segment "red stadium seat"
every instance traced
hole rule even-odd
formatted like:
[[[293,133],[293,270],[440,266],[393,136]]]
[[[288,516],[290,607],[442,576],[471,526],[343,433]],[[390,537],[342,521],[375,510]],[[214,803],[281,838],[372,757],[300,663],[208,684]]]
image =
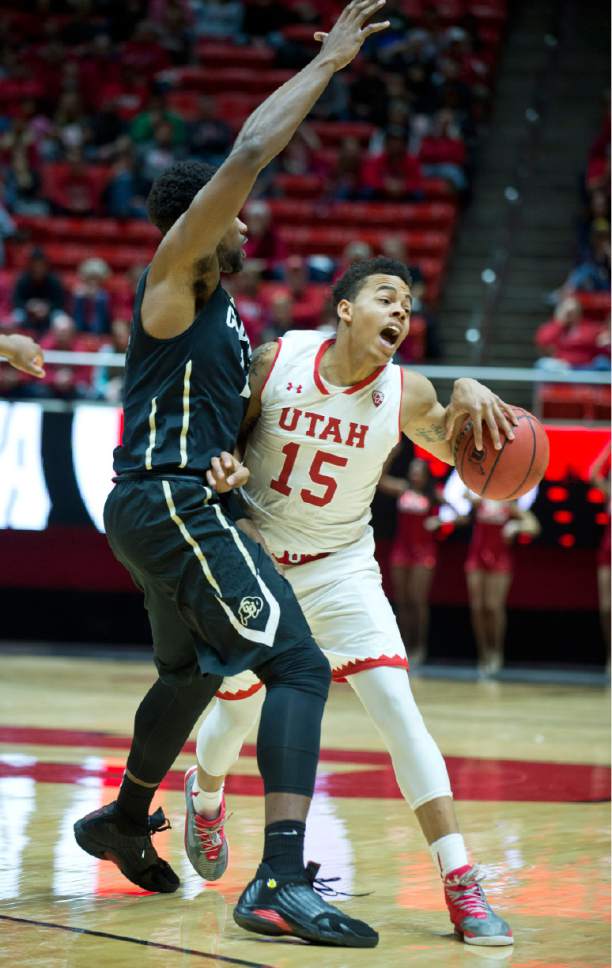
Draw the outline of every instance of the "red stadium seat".
[[[45,247],[45,251],[50,263],[55,270],[62,271],[76,269],[83,260],[90,257],[98,257],[107,262],[111,269],[118,271],[129,269],[134,265],[146,263],[151,259],[154,250],[152,246],[129,246],[102,244],[91,242],[76,244],[72,243],[50,242]],[[13,263],[16,267],[22,267],[26,264],[28,257],[28,250],[22,247],[12,249]]]
[[[281,174],[275,180],[275,186],[285,195],[292,198],[311,198],[320,197],[323,191],[324,186],[321,178],[314,175],[299,175]]]
[[[199,94],[194,91],[179,90],[170,92],[167,96],[167,102],[170,109],[178,114],[186,121],[192,121],[196,119],[198,115],[198,106]]]
[[[373,228],[438,230],[448,235],[452,233],[456,217],[456,208],[450,203],[418,203],[396,204],[384,202],[341,202],[313,201],[293,198],[271,199],[269,203],[273,219],[279,224],[319,225],[323,218],[327,226],[352,226]]]
[[[243,124],[246,119],[261,103],[262,99],[260,95],[228,93],[219,93],[216,98],[218,108],[220,116],[229,124],[237,128]]]
[[[609,386],[589,386],[555,384],[541,387],[538,393],[539,410],[542,417],[547,419],[610,420],[611,406],[611,392]]]
[[[271,93],[294,75],[294,71],[268,70],[258,70],[254,71],[247,68],[189,67],[182,67],[166,73],[177,89],[183,90],[198,91],[211,94],[216,94],[221,90],[227,92],[259,94],[263,96]]]
[[[575,292],[574,295],[581,304],[584,316],[589,320],[598,321],[604,321],[609,317],[611,309],[611,296],[609,292],[587,293],[589,292]]]
[[[319,138],[323,147],[331,147],[338,148],[346,138],[355,138],[363,144],[367,145],[376,129],[374,125],[364,122],[351,122],[314,121],[309,124]]]
[[[294,225],[279,227],[279,235],[289,252],[302,255],[324,254],[337,258],[349,243],[358,239],[366,241],[375,249],[380,249],[383,239],[390,234],[388,230],[378,230],[367,227],[356,229],[347,227]],[[448,236],[438,232],[425,232],[396,231],[392,233],[401,236],[405,241],[411,254],[416,258],[420,256],[440,256],[446,253],[449,242]]]

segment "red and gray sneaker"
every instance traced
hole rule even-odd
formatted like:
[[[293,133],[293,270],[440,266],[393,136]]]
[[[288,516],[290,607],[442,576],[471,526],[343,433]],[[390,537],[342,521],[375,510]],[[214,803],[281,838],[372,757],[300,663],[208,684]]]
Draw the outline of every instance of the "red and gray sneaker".
[[[497,946],[512,945],[514,941],[510,926],[492,910],[480,885],[485,876],[483,871],[476,866],[466,865],[448,873],[444,879],[445,897],[451,920],[456,932],[466,944],[481,946]]]
[[[278,936],[287,935],[303,939],[316,944],[356,948],[371,948],[378,944],[379,936],[369,925],[362,921],[351,918],[335,907],[327,903],[316,891],[319,866],[312,863],[300,874],[280,876],[276,874],[263,862],[259,868],[254,879],[247,885],[239,899],[233,913],[235,922],[246,930],[266,935]]]
[[[224,827],[226,816],[225,798],[223,797],[218,817],[210,820],[195,812],[193,788],[198,768],[194,765],[185,774],[184,787],[186,807],[184,842],[187,855],[196,872],[204,879],[211,881],[219,879],[226,870],[228,863],[228,844],[225,836]]]

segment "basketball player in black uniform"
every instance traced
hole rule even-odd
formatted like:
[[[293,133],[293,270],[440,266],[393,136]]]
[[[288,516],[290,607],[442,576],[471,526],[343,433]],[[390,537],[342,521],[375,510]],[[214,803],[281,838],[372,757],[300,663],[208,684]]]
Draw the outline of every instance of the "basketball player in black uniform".
[[[260,171],[285,147],[334,74],[353,60],[367,36],[388,26],[387,21],[364,26],[385,0],[352,0],[329,34],[316,34],[323,46],[312,62],[265,101],[246,121],[228,158],[217,171],[199,163],[179,163],[159,178],[150,193],[149,214],[164,236],[138,287],[126,364],[124,441],[115,453],[116,484],[105,506],[105,527],[112,550],[144,592],[159,677],[138,708],[127,766],[117,800],[75,823],[75,839],[89,854],[114,861],[131,881],[150,891],[173,892],[179,885],[178,877],[154,849],[150,835],[167,825],[161,810],[148,817],[153,795],[224,676],[252,668],[268,687],[258,737],[258,762],[266,793],[265,846],[261,865],[239,900],[233,916],[244,928],[269,934],[292,934],[315,942],[369,948],[378,942],[376,931],[325,903],[313,889],[314,871],[303,866],[303,838],[319,753],[320,724],[330,682],[329,665],[313,640],[288,583],[278,575],[262,547],[236,528],[236,510],[205,483],[214,454],[234,448],[249,393],[247,375],[250,353],[248,340],[231,299],[220,284],[220,272],[236,272],[242,267],[245,226],[237,217]]]

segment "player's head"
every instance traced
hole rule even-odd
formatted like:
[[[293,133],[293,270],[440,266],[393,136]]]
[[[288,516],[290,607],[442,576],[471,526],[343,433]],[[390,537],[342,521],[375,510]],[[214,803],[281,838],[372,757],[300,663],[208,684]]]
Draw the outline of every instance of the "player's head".
[[[384,257],[376,257],[352,265],[337,282],[333,291],[333,300],[338,319],[338,330],[347,330],[353,344],[368,355],[376,365],[385,364],[391,359],[408,334],[411,308],[411,278],[408,269],[402,262]]]
[[[147,200],[147,207],[150,220],[165,235],[182,214],[186,211],[201,188],[208,183],[217,170],[214,166],[198,161],[176,162],[155,180]],[[237,217],[216,247],[221,271],[227,273],[235,273],[241,270],[244,260],[242,248],[246,226]]]

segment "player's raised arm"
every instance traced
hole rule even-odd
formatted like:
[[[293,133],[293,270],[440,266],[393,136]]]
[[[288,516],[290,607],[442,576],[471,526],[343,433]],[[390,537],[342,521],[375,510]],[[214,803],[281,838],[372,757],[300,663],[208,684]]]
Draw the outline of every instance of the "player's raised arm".
[[[27,336],[19,334],[12,334],[8,335],[0,335],[0,358],[4,358],[15,368],[30,375],[41,378],[45,376],[44,365],[44,357],[42,349],[34,340]]]
[[[450,402],[446,408],[439,402],[435,389],[429,380],[420,374],[412,371],[404,371],[404,389],[402,399],[401,426],[403,433],[430,453],[449,464],[454,464],[453,451],[453,442],[464,421],[460,418],[470,417],[474,424],[474,439],[477,448],[482,449],[482,427],[484,422],[488,426],[496,449],[501,446],[500,431],[513,440],[512,425],[517,423],[517,419],[509,407],[490,390],[477,381],[467,378],[459,379],[455,382]]]
[[[149,283],[154,286],[170,274],[190,273],[194,264],[215,253],[219,244],[243,205],[260,171],[284,149],[335,73],[352,61],[368,37],[388,26],[388,22],[366,24],[369,18],[384,5],[385,0],[352,0],[329,33],[318,35],[322,42],[321,49],[309,64],[263,102],[246,120],[229,156],[210,180],[197,194],[188,209],[168,230],[154,257],[149,276]]]

